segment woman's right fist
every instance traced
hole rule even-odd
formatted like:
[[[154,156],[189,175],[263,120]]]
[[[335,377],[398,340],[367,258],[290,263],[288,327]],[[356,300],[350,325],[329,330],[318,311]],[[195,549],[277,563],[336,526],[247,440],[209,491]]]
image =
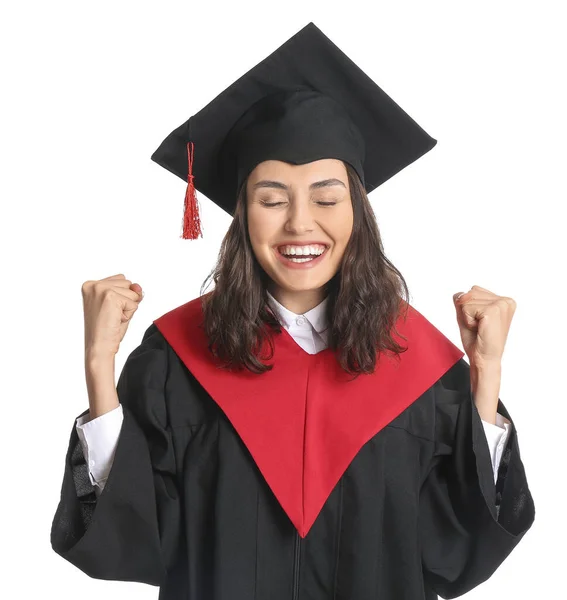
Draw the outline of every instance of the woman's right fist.
[[[125,334],[131,319],[137,309],[142,298],[142,289],[140,285],[127,280],[123,274],[119,274],[95,281],[87,281],[83,283],[82,288],[85,328],[85,353],[91,356],[114,356],[118,352],[119,346]]]

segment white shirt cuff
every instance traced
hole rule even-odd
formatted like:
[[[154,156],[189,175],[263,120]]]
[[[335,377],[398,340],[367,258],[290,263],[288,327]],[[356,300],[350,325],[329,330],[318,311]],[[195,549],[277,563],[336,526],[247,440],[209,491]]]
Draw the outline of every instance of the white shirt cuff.
[[[89,470],[89,479],[97,492],[97,485],[101,492],[112,465],[123,421],[123,413],[122,404],[116,408],[90,421],[90,412],[76,419],[76,429]]]
[[[492,424],[482,420],[483,425],[489,448],[494,474],[494,480],[497,481],[498,477],[498,471],[502,455],[508,438],[511,425],[511,422],[498,412],[496,418],[496,424]]]

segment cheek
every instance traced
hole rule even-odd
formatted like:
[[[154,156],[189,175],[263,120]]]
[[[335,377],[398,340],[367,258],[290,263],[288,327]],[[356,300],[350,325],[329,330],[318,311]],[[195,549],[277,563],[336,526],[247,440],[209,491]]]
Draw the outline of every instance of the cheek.
[[[265,210],[256,210],[252,206],[248,213],[248,228],[251,241],[257,244],[268,243],[273,237],[274,233],[278,230],[279,224],[278,215]]]
[[[343,237],[348,241],[352,232],[354,219],[354,215],[352,205],[350,202],[345,208],[342,221],[342,230],[341,232]]]
[[[258,260],[262,263],[262,257],[266,255],[269,249],[268,246],[273,238],[274,225],[268,215],[264,214],[251,208],[248,213],[248,231],[252,248]]]
[[[248,208],[248,230],[250,238],[252,243],[255,244],[262,233],[262,229],[260,221],[258,218],[257,212],[252,208]]]
[[[352,232],[353,224],[353,216],[352,211],[348,210],[338,212],[330,216],[326,221],[324,226],[327,232],[338,246],[346,246]]]

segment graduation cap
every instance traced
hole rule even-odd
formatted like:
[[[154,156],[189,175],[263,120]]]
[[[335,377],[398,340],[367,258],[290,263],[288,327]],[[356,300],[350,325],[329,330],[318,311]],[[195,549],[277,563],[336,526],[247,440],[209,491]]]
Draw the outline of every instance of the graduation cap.
[[[295,164],[302,164],[325,158],[335,158],[349,163],[355,170],[368,193],[433,148],[437,141],[430,136],[366,74],[311,22],[232,84],[202,109],[169,134],[151,156],[152,160],[187,182],[182,235],[183,239],[194,239],[202,234],[195,189],[233,216],[240,187],[255,166],[266,160],[279,160]]]

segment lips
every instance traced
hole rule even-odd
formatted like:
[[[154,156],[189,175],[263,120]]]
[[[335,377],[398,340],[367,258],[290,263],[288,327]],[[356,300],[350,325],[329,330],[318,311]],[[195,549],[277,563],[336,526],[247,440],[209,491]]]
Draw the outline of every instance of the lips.
[[[281,253],[281,246],[274,250],[279,262],[284,266],[290,269],[308,269],[313,268],[319,264],[327,255],[328,246],[324,245],[324,250],[321,254],[314,256],[306,254],[307,255],[299,254],[291,255],[287,256]],[[284,245],[283,249],[289,249],[289,245]],[[302,245],[302,253],[304,247]]]
[[[328,247],[328,244],[318,243],[312,243],[308,244],[282,244],[277,247],[277,251],[281,254],[288,257],[293,256],[318,256],[325,252]]]

